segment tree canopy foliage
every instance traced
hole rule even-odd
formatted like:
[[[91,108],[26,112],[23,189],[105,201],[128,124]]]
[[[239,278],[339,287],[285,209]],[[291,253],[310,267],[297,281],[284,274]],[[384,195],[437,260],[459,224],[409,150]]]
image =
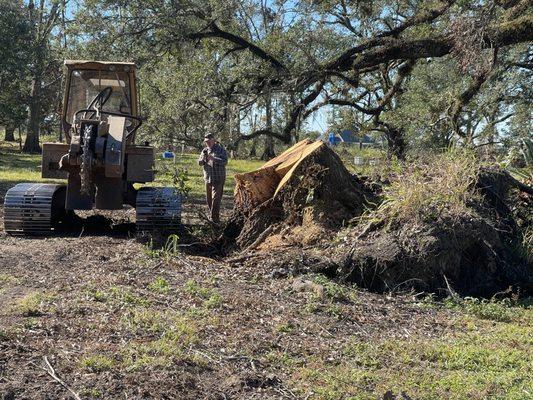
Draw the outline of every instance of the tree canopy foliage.
[[[54,98],[50,68],[62,58],[78,58],[135,61],[140,67],[142,113],[148,118],[143,134],[146,139],[169,147],[182,142],[197,145],[206,131],[215,132],[234,150],[244,141],[264,139],[265,148],[272,148],[274,140],[288,144],[313,127],[310,122],[316,114],[336,113],[336,125],[382,137],[391,153],[402,157],[409,145],[441,147],[458,143],[470,146],[512,144],[517,138],[529,135],[531,124],[531,81],[533,25],[533,6],[529,0],[377,0],[217,0],[85,0],[72,5],[65,1],[41,1],[40,6],[20,3],[20,22],[3,17],[2,27],[29,26],[30,42],[35,43],[27,61],[18,62],[29,67],[21,80],[29,82],[30,98],[47,96]],[[31,101],[1,99],[3,104],[22,105],[31,112]],[[53,113],[49,108],[40,113],[40,124]],[[0,48],[10,61],[15,59],[9,49]],[[35,130],[30,117],[28,132]]]

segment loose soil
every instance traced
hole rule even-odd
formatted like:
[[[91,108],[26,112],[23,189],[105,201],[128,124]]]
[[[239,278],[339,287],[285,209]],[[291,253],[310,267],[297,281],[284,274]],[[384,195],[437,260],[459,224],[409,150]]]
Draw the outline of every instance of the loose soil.
[[[17,281],[3,286],[0,295],[0,393],[3,399],[60,399],[73,398],[70,393],[43,370],[43,356],[47,358],[62,381],[83,398],[174,399],[281,399],[308,398],[309,394],[297,392],[291,382],[291,373],[269,357],[277,352],[289,354],[305,364],[307,358],[335,359],[343,345],[354,338],[366,342],[402,337],[436,338],[452,330],[462,330],[452,313],[446,310],[424,309],[411,295],[383,296],[354,289],[355,296],[337,303],[338,315],[322,311],[307,312],[311,293],[294,292],[289,262],[280,270],[272,270],[268,259],[288,260],[304,256],[303,250],[284,251],[264,257],[225,261],[195,256],[156,256],[122,230],[116,230],[107,226],[95,231],[48,238],[14,238],[0,232],[0,273]],[[150,342],[156,335],[148,330],[127,328],[124,321],[133,311],[146,310],[152,314],[172,312],[189,317],[185,320],[193,324],[196,338],[184,347],[180,356],[174,356],[168,365],[133,368],[125,362],[124,349]],[[190,289],[192,281],[220,295],[220,303],[207,308],[200,297]],[[44,294],[37,311],[30,315],[24,315],[17,304],[28,295],[36,292]],[[82,360],[99,354],[113,360],[113,366],[96,371],[84,366]],[[159,292],[149,288],[159,278],[168,283],[168,290]],[[326,299],[317,299],[317,305],[325,309]],[[123,224],[126,214],[115,221]],[[279,328],[290,325],[290,331]]]

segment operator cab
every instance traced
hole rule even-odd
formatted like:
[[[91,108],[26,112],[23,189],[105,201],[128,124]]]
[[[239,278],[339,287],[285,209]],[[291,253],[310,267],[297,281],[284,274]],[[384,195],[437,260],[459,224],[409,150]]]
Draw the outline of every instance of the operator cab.
[[[70,143],[71,129],[80,119],[91,118],[92,112],[79,112],[83,110],[92,110],[98,108],[102,114],[101,119],[106,120],[109,115],[122,116],[126,117],[126,128],[131,134],[126,135],[128,143],[132,143],[134,132],[138,126],[138,106],[135,77],[135,64],[125,62],[119,63],[71,60],[66,60],[65,64],[67,68],[66,87],[63,108],[62,128],[66,138]]]
[[[128,73],[112,71],[78,70],[73,70],[71,74],[67,104],[66,118],[68,123],[72,124],[74,119],[74,114],[79,110],[86,109],[88,104],[101,92],[106,88],[111,88],[111,93],[109,98],[102,106],[102,110],[128,115],[132,115],[131,104],[131,95],[129,85],[129,78]]]

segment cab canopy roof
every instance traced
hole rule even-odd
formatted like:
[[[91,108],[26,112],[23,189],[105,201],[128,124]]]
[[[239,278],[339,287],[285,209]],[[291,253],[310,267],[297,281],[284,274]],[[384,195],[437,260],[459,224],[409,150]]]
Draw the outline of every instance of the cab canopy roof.
[[[104,61],[82,60],[65,60],[64,63],[69,69],[95,69],[110,70],[113,66],[119,70],[127,71],[135,69],[135,63],[131,62],[116,62]]]

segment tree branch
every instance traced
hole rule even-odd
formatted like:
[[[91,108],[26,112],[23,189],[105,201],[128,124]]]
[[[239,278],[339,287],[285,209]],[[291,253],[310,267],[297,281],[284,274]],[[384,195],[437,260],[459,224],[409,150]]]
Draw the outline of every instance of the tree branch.
[[[286,73],[288,70],[283,63],[282,63],[273,56],[255,44],[242,37],[220,29],[214,21],[208,25],[209,30],[202,31],[185,35],[190,39],[219,38],[226,40],[248,50],[253,54],[262,59],[270,63],[275,70],[280,73]]]

